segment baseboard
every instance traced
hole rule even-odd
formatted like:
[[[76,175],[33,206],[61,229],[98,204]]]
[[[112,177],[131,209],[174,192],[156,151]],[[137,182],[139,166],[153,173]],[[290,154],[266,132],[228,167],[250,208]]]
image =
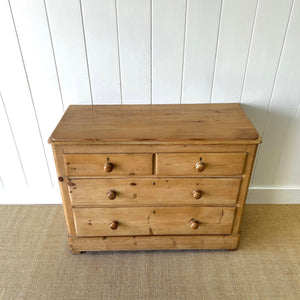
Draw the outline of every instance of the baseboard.
[[[300,188],[260,188],[254,187],[249,189],[247,200],[246,204],[300,204]]]
[[[40,189],[18,188],[13,190],[11,189],[4,189],[0,190],[0,204],[11,204],[15,205],[20,204],[60,204],[62,203],[59,189],[50,188],[46,189]]]
[[[29,189],[24,188],[20,189],[0,189],[0,204],[61,204],[61,200],[60,193],[58,189]],[[247,204],[300,204],[300,188],[269,188],[267,187],[261,188],[254,187],[249,189],[247,200]]]

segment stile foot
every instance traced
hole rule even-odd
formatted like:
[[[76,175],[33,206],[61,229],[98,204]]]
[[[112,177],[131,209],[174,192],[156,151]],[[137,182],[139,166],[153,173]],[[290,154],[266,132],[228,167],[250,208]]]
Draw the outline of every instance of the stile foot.
[[[78,251],[73,249],[71,249],[72,254],[75,254],[73,255],[84,253],[82,251]]]

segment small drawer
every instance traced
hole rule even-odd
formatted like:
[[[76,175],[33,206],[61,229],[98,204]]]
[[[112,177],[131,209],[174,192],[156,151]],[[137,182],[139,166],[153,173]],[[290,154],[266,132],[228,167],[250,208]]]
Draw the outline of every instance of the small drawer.
[[[156,169],[157,175],[180,176],[237,176],[243,174],[246,156],[246,153],[175,153],[158,153],[156,160]]]
[[[64,160],[66,171],[67,176],[89,177],[94,176],[118,176],[149,175],[153,174],[153,154],[64,154]]]
[[[175,205],[235,205],[238,197],[241,178],[161,178],[143,179],[139,178],[127,179],[114,179],[72,179],[68,184],[71,202],[73,206],[153,206],[161,205],[162,206]]]
[[[140,235],[170,235],[225,234],[230,234],[232,230],[232,226],[234,218],[235,207],[138,207],[133,207],[129,208],[74,208],[73,213],[75,222],[76,236],[117,236]]]

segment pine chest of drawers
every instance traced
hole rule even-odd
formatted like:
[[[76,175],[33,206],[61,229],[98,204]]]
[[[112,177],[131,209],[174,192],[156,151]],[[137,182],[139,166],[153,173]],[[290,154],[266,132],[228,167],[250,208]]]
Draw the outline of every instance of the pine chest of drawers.
[[[69,107],[49,139],[53,149],[68,231],[69,245],[74,254],[83,251],[162,249],[236,249],[239,241],[241,220],[257,146],[261,141],[256,130],[247,118],[239,104],[185,104],[181,105],[137,105],[127,106],[73,105]]]

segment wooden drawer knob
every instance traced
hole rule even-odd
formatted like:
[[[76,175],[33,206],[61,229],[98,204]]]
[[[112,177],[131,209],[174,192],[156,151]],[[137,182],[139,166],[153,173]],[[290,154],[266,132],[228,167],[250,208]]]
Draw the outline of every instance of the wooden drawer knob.
[[[194,190],[193,193],[193,197],[196,199],[200,199],[202,196],[202,192],[199,190]]]
[[[106,162],[104,165],[104,170],[109,173],[110,172],[113,170],[113,164],[109,162]]]
[[[202,162],[197,162],[195,165],[196,170],[200,172],[203,172],[205,169],[205,164]]]
[[[107,193],[107,195],[110,200],[114,200],[116,198],[117,194],[117,192],[113,190],[108,190]]]
[[[119,224],[118,225],[118,221],[114,220],[111,220],[110,223],[110,227],[112,230],[116,230],[117,229]]]
[[[194,228],[194,230],[198,228],[200,224],[197,220],[191,219],[190,221],[190,225],[193,230]]]

